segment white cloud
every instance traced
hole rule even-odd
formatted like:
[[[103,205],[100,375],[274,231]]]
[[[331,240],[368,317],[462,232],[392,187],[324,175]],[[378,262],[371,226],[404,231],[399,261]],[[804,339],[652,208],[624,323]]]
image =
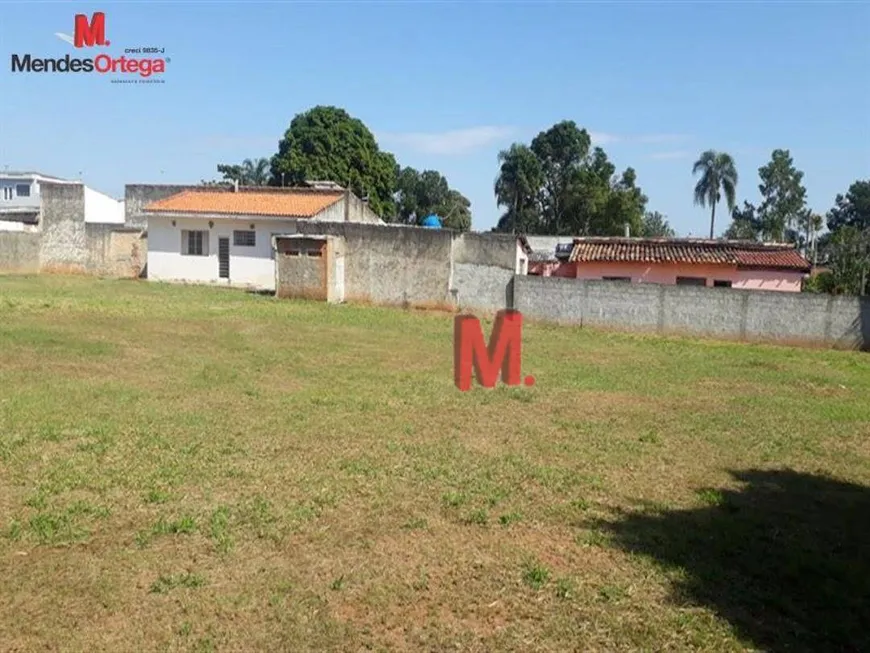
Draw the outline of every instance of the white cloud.
[[[591,131],[590,135],[593,146],[603,146],[614,143],[635,144],[661,144],[687,140],[688,136],[679,134],[659,134],[657,133],[633,135],[629,134],[617,134],[606,132],[601,132]]]
[[[690,157],[691,153],[687,151],[682,150],[680,151],[671,151],[659,152],[651,154],[650,158],[658,160],[662,160],[683,159]]]
[[[618,135],[608,133],[591,131],[590,134],[592,144],[596,146],[602,146],[622,140]]]
[[[481,126],[456,130],[432,133],[376,133],[377,140],[389,146],[404,146],[416,151],[427,154],[446,155],[464,154],[503,141],[517,132],[513,127],[499,126]]]

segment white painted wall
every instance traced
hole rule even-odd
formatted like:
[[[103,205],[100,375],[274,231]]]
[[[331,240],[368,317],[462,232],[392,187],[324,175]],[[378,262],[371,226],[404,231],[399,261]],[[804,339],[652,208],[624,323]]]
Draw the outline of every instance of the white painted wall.
[[[84,210],[86,223],[118,223],[123,224],[125,220],[124,201],[115,200],[111,197],[100,192],[85,186],[84,191]]]
[[[38,226],[29,224],[22,222],[0,220],[0,231],[21,232],[33,233],[38,232]]]
[[[213,227],[209,228],[209,219],[178,218],[172,227],[172,218],[160,216],[148,216],[148,239],[147,276],[150,280],[165,281],[178,281],[250,286],[266,290],[275,290],[275,268],[271,244],[271,235],[296,233],[295,220],[263,220],[213,219]],[[190,256],[182,253],[182,230],[202,230],[208,232],[208,256]],[[228,237],[230,242],[230,280],[219,279],[218,256],[218,241],[219,237]],[[251,247],[234,246],[233,230],[249,231],[252,223],[255,228],[255,245]]]

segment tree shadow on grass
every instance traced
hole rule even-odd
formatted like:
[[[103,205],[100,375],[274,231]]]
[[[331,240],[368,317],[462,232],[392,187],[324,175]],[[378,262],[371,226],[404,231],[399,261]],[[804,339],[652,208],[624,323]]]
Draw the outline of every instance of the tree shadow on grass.
[[[692,510],[626,515],[622,520],[607,525],[615,544],[625,550],[651,557],[668,567],[683,569],[686,577],[675,588],[675,599],[707,606],[731,623],[743,638],[767,651],[870,651],[870,488],[797,472],[752,470],[733,474],[746,485],[741,491],[703,490],[698,494],[708,506]]]

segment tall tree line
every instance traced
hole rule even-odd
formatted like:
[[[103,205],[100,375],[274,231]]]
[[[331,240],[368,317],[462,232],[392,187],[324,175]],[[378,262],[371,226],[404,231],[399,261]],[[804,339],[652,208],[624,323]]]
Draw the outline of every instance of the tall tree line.
[[[694,166],[693,173],[701,172],[701,177],[695,189],[695,202],[713,207],[711,218],[711,238],[716,206],[724,194],[731,216],[731,223],[723,234],[726,239],[786,242],[795,244],[811,262],[827,267],[829,271],[810,279],[808,290],[855,294],[870,294],[870,180],[855,180],[845,193],[836,195],[833,206],[824,217],[812,211],[807,205],[803,171],[798,169],[788,149],[774,149],[768,163],[758,169],[760,203],[756,205],[744,200],[741,207],[736,206],[737,171],[732,158],[726,154],[710,151],[703,153]]]

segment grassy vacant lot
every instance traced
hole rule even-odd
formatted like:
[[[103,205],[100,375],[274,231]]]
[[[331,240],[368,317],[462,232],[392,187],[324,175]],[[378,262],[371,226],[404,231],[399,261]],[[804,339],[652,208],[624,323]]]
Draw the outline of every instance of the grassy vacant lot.
[[[452,320],[450,315],[277,300],[236,291],[93,279],[0,277],[0,649],[4,651],[251,651],[362,650],[465,651],[716,650],[870,650],[870,355],[663,338],[527,325],[523,369],[538,379],[534,388],[458,391],[452,385]]]

